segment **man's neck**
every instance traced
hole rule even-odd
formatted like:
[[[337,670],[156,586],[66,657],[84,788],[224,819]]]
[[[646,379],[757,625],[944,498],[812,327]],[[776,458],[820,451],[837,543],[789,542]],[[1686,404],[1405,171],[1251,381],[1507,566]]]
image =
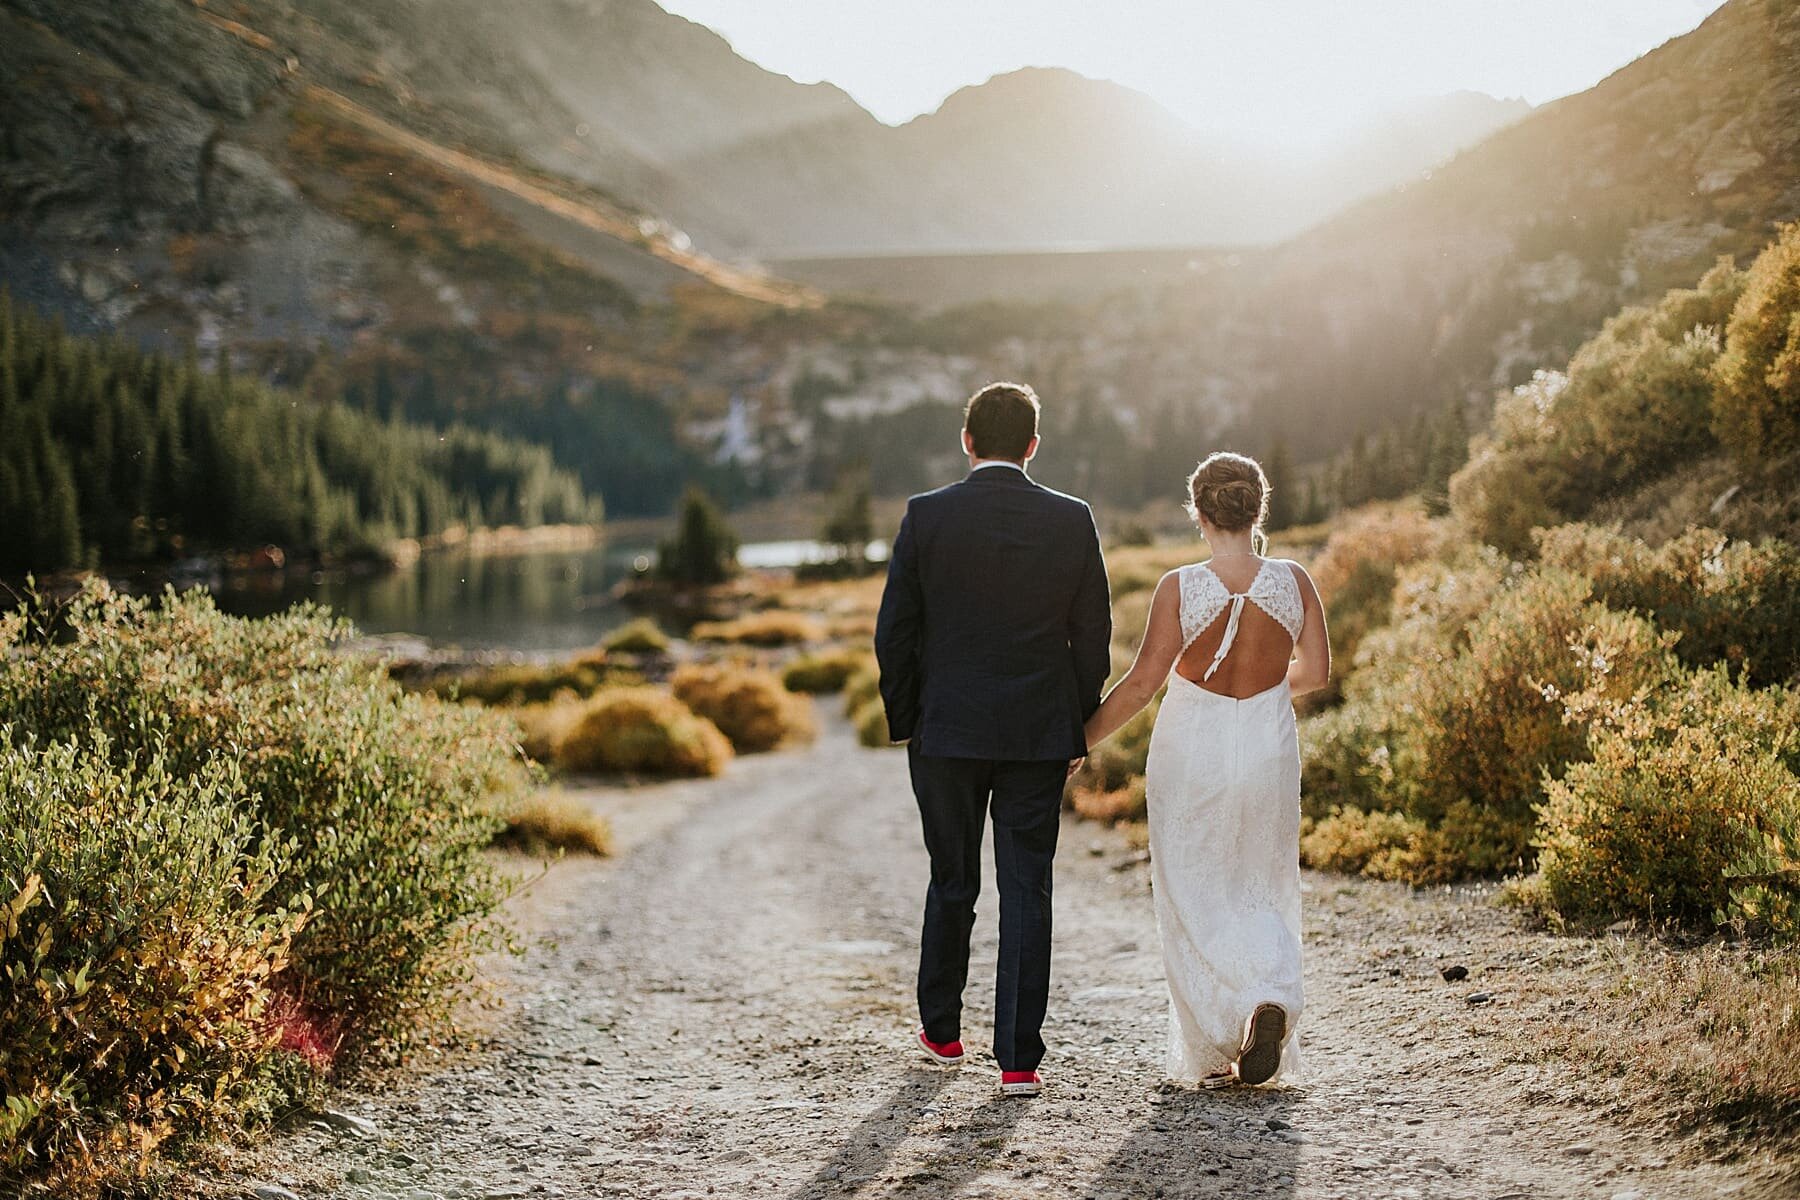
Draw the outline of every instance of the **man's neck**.
[[[1026,468],[1024,461],[999,458],[971,458],[970,471],[981,469],[985,467],[1009,467],[1024,473]]]

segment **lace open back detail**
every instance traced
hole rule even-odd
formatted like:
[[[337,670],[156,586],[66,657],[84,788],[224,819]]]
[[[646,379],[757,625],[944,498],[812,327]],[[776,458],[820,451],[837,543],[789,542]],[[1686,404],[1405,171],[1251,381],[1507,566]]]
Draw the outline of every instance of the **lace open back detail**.
[[[1178,575],[1183,652],[1228,609],[1227,626],[1219,647],[1201,679],[1210,679],[1234,644],[1244,604],[1247,600],[1280,624],[1297,643],[1304,624],[1304,603],[1292,569],[1271,559],[1263,559],[1247,590],[1233,594],[1210,566],[1204,562],[1181,568]]]

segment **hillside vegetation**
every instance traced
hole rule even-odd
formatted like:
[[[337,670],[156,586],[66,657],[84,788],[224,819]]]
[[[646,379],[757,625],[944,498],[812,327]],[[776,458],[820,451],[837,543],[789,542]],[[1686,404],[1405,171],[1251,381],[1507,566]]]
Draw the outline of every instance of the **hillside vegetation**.
[[[1374,517],[1345,523],[1324,550],[1334,569],[1321,574],[1329,613],[1355,634],[1340,704],[1306,723],[1307,854],[1321,864],[1420,883],[1478,874],[1530,873],[1520,895],[1569,921],[1602,923],[1624,917],[1800,935],[1800,544],[1794,540],[1791,438],[1800,400],[1782,366],[1800,344],[1800,226],[1791,226],[1743,272],[1722,263],[1695,286],[1618,315],[1572,357],[1567,373],[1545,373],[1506,397],[1451,486],[1452,517],[1411,526],[1411,544],[1398,554]],[[1633,492],[1666,495],[1665,480],[1709,465],[1732,472],[1732,487],[1687,508],[1658,511],[1648,537],[1619,522],[1579,523],[1604,508],[1633,509]]]
[[[165,559],[187,553],[274,544],[304,552],[341,554],[378,549],[386,540],[434,534],[454,524],[474,527],[598,521],[601,507],[541,448],[454,426],[439,432],[354,411],[330,396],[314,398],[199,369],[193,362],[145,352],[126,342],[75,337],[21,309],[0,292],[0,513],[35,512],[35,520],[0,523],[0,572],[15,574],[65,567]]]

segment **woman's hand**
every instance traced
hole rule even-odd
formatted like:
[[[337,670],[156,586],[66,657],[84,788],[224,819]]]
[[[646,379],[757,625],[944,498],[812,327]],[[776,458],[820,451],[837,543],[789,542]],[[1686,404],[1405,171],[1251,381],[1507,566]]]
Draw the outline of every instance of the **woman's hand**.
[[[1147,621],[1145,634],[1131,669],[1106,696],[1084,727],[1087,744],[1091,748],[1102,742],[1145,706],[1167,679],[1181,648],[1178,577],[1175,572],[1168,572],[1157,585]]]

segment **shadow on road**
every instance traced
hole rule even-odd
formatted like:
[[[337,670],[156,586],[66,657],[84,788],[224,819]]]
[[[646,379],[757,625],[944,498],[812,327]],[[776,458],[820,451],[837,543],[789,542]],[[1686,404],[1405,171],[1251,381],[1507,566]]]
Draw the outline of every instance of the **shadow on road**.
[[[887,1170],[900,1144],[926,1122],[923,1112],[956,1077],[953,1072],[918,1067],[907,1071],[900,1086],[872,1109],[826,1164],[790,1195],[790,1200],[809,1200],[854,1194]],[[953,1196],[963,1185],[984,1171],[1004,1152],[1009,1135],[1031,1106],[1027,1102],[1001,1099],[998,1095],[971,1112],[955,1131],[960,1137],[933,1136],[954,1142],[926,1160],[908,1164],[906,1180],[941,1196]]]
[[[1131,1131],[1081,1195],[1087,1200],[1136,1200],[1140,1197],[1212,1197],[1247,1191],[1264,1200],[1294,1195],[1300,1146],[1281,1136],[1295,1107],[1295,1096],[1288,1091],[1241,1088],[1217,1091],[1165,1090],[1154,1115]]]

